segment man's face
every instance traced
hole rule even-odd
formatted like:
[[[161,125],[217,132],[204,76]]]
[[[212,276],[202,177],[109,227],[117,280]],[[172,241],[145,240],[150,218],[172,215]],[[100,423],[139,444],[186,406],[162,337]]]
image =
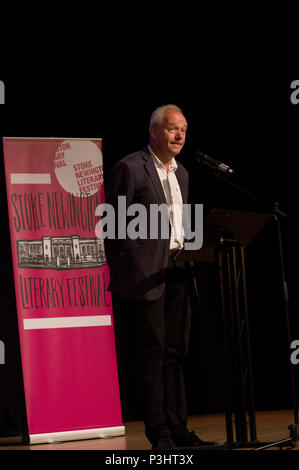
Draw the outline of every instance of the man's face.
[[[178,155],[183,147],[185,141],[187,126],[187,121],[182,113],[174,109],[167,109],[164,113],[163,120],[161,125],[156,125],[152,127],[151,132],[151,136],[153,140],[155,148],[159,151],[164,155],[167,155],[172,157]]]

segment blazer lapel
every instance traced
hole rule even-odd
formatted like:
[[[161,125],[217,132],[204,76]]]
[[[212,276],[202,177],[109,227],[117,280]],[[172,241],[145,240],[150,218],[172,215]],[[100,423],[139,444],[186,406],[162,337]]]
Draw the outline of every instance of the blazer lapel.
[[[166,200],[165,196],[159,176],[154,164],[153,160],[146,147],[143,151],[143,159],[145,160],[145,164],[144,165],[146,170],[150,177],[160,202],[166,204]]]
[[[187,203],[188,197],[188,187],[186,187],[186,185],[183,180],[181,170],[179,166],[178,167],[175,173],[177,179],[181,190],[182,198],[184,204]]]
[[[147,146],[143,151],[143,158],[145,161],[145,168],[150,177],[155,189],[159,199],[161,203],[166,203],[166,200],[162,185],[157,171],[154,164],[153,160],[149,152]],[[183,203],[187,203],[188,197],[188,188],[183,178],[180,166],[179,165],[175,173],[181,190]]]

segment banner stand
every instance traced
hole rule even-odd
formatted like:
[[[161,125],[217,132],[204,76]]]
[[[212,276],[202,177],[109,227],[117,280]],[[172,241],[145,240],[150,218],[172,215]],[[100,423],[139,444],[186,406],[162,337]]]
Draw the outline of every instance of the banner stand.
[[[123,436],[125,435],[125,426],[120,426],[118,427],[95,429],[72,431],[56,433],[33,434],[28,436],[22,435],[7,437],[0,437],[0,451],[2,446],[7,445],[15,445],[19,444],[28,445],[61,442],[69,441],[90,439],[109,438]]]
[[[120,426],[118,427],[107,428],[97,429],[93,429],[63,432],[58,433],[38,434],[29,436],[29,443],[32,444],[50,443],[57,442],[76,440],[95,439],[116,437],[125,435],[125,426]]]
[[[96,219],[95,208],[104,201],[104,189],[102,139],[22,138],[3,138],[6,185],[17,321],[14,331],[19,338],[25,417],[19,415],[17,429],[23,436],[5,436],[5,425],[0,432],[0,444],[20,441],[27,444],[34,444],[73,440],[103,438],[125,435],[125,430],[122,420],[117,367],[111,294],[107,289],[110,279],[109,267],[106,263],[103,241],[95,235]],[[0,425],[2,408],[5,414],[5,402],[0,403]],[[3,315],[4,319],[12,312],[6,311]],[[11,323],[11,318],[7,317],[7,323]],[[4,377],[8,370],[4,369]]]

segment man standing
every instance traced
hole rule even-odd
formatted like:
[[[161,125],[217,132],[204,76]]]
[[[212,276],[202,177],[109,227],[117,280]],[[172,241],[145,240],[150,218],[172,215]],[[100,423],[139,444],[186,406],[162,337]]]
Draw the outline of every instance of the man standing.
[[[194,433],[187,430],[187,412],[183,369],[183,365],[187,350],[190,326],[190,308],[188,286],[188,276],[184,262],[178,260],[177,256],[184,245],[183,204],[187,204],[188,190],[188,172],[175,159],[184,146],[187,128],[187,121],[180,108],[174,105],[165,105],[156,109],[151,116],[149,146],[143,150],[129,155],[118,162],[114,167],[109,178],[106,193],[106,202],[115,208],[118,224],[116,233],[129,225],[131,219],[127,215],[127,209],[133,204],[142,204],[147,210],[147,236],[134,239],[127,237],[105,240],[106,254],[111,276],[110,289],[117,298],[122,314],[133,316],[137,327],[136,339],[142,384],[143,388],[145,432],[154,449],[166,449],[181,446],[196,446],[212,444],[200,440]],[[157,227],[158,237],[150,236],[151,206],[163,204],[165,208],[169,230],[168,236],[164,237],[161,219]],[[126,209],[122,214],[118,213],[118,196],[125,196]]]

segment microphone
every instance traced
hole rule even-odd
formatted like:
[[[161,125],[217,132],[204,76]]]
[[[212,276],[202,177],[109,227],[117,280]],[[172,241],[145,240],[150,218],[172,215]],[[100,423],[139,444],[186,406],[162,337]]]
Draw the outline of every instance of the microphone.
[[[227,165],[219,161],[214,159],[203,153],[199,151],[197,151],[194,158],[198,161],[212,168],[213,169],[222,171],[222,172],[230,174],[234,173],[234,170],[232,169]]]

